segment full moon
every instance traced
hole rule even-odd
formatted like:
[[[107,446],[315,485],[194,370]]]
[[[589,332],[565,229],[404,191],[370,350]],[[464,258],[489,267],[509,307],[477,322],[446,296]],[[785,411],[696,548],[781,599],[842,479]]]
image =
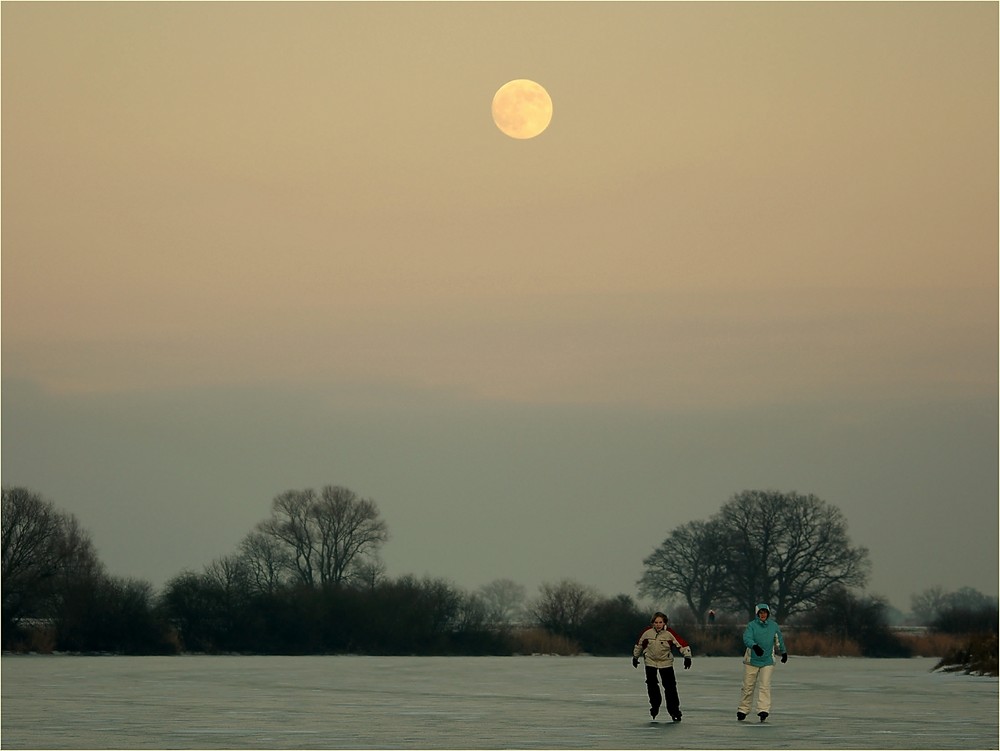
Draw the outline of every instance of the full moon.
[[[540,84],[528,79],[517,79],[504,84],[495,94],[492,104],[492,116],[497,127],[507,136],[518,139],[530,139],[542,133],[549,125],[553,113],[552,101],[548,93]]]

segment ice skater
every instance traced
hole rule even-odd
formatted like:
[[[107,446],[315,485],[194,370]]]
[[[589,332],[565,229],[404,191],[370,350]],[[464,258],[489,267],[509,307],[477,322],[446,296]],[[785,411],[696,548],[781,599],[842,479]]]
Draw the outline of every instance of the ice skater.
[[[764,722],[769,715],[771,707],[771,695],[770,688],[772,675],[774,668],[774,654],[776,649],[781,655],[781,663],[787,662],[788,655],[780,628],[774,620],[770,618],[770,607],[765,603],[756,605],[756,617],[747,624],[743,636],[743,641],[746,648],[744,659],[744,673],[742,687],[742,694],[737,713],[737,720],[744,721],[751,710],[755,689],[757,693],[757,708],[760,722]]]
[[[684,658],[684,668],[689,669],[692,663],[691,650],[687,642],[674,631],[667,627],[668,619],[663,612],[655,612],[650,625],[639,636],[633,649],[632,667],[638,668],[639,656],[643,656],[647,690],[650,706],[650,716],[656,718],[664,698],[667,710],[674,722],[680,722],[682,718],[673,665],[673,654],[672,650],[675,646]],[[659,684],[662,680],[663,688],[662,696]]]

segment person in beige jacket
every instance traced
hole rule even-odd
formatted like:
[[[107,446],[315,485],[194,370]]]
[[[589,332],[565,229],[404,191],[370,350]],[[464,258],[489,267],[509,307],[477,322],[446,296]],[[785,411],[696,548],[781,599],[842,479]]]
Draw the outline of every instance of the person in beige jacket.
[[[649,626],[640,633],[633,649],[632,667],[638,668],[639,656],[643,657],[651,717],[655,719],[658,714],[664,696],[667,710],[674,722],[680,722],[682,718],[673,665],[673,648],[677,649],[684,658],[684,668],[689,669],[692,663],[690,645],[672,629],[667,627],[668,619],[664,613],[656,611]],[[663,687],[662,696],[659,684],[662,680]]]

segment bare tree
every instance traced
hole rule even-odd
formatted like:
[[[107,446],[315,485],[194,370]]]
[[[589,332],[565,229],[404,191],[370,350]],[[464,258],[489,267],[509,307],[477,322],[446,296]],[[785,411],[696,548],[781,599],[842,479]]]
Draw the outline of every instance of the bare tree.
[[[785,619],[813,605],[832,587],[860,587],[866,583],[869,571],[868,550],[862,547],[851,547],[845,518],[840,510],[811,495],[754,490],[741,492],[723,506],[715,518],[727,533],[728,596],[735,606],[752,613],[756,603],[765,600]]]
[[[373,592],[377,586],[386,580],[386,565],[377,553],[365,556],[363,559],[359,559],[352,564],[347,578],[353,587]]]
[[[22,599],[30,589],[36,589],[46,580],[54,577],[60,564],[60,553],[61,519],[53,506],[34,493],[23,488],[3,488],[2,493],[2,573],[0,580],[5,610],[12,601]]]
[[[285,492],[274,499],[271,518],[258,525],[258,531],[282,543],[287,554],[287,564],[298,580],[309,586],[339,585],[343,582],[353,564],[376,552],[388,538],[387,524],[380,519],[377,506],[373,500],[360,498],[351,490],[338,486],[325,486],[319,495],[312,489]]]
[[[643,561],[645,571],[637,583],[641,596],[661,598],[676,594],[683,596],[689,608],[703,627],[709,610],[720,605],[726,592],[728,572],[725,565],[726,531],[717,521],[693,521],[674,529],[659,547]]]
[[[284,545],[275,537],[261,531],[258,524],[258,529],[248,534],[240,544],[240,555],[245,562],[251,588],[262,593],[273,593],[284,581],[285,574],[291,569],[291,560]]]
[[[84,581],[93,583],[105,575],[90,538],[81,528],[74,516],[58,511],[53,504],[30,490],[16,487],[2,489],[2,514],[0,518],[2,545],[2,570],[0,584],[5,638],[22,617],[50,615],[66,597],[69,590]]]
[[[251,571],[245,558],[238,554],[223,556],[214,560],[205,567],[204,578],[207,582],[215,586],[221,591],[235,598],[242,598],[250,591]]]
[[[467,634],[474,632],[490,631],[494,628],[495,624],[490,622],[485,601],[479,593],[464,593],[460,594],[455,623],[455,631]]]
[[[309,586],[313,586],[318,583],[315,571],[318,565],[318,551],[315,539],[316,531],[313,524],[313,511],[316,501],[315,491],[309,489],[300,491],[290,490],[279,495],[272,501],[272,517],[258,525],[259,531],[272,537],[284,544],[288,554],[289,566],[301,582]]]
[[[926,589],[919,593],[911,596],[911,610],[914,615],[922,618],[921,624],[930,624],[947,606],[947,594],[941,586],[935,586]]]
[[[721,604],[752,614],[756,603],[766,600],[784,620],[816,603],[829,588],[864,586],[869,572],[868,550],[850,545],[843,513],[812,495],[751,490],[736,495],[707,522],[693,522],[674,530],[644,562],[646,569],[639,583],[642,592],[658,595],[678,594],[684,596],[690,609],[703,620],[706,609]]]
[[[950,608],[968,609],[972,610],[976,609],[991,608],[996,609],[997,605],[997,598],[988,596],[976,589],[968,586],[964,586],[944,597],[945,607]]]
[[[533,614],[539,625],[551,633],[574,638],[579,637],[582,625],[587,616],[600,598],[595,590],[568,579],[564,579],[558,584],[541,584],[539,596],[533,607]]]
[[[318,535],[320,554],[319,561],[321,584],[341,584],[352,563],[365,552],[377,550],[388,538],[387,524],[379,518],[378,508],[373,500],[358,497],[352,490],[339,486],[325,486],[314,508],[313,515]]]
[[[76,517],[70,514],[60,513],[61,525],[61,532],[59,540],[60,576],[65,582],[98,580],[106,576],[105,569],[98,557],[90,536],[80,525]]]
[[[483,602],[486,612],[486,616],[494,628],[506,628],[518,622],[523,618],[526,593],[524,586],[509,579],[497,579],[479,588],[478,593]]]

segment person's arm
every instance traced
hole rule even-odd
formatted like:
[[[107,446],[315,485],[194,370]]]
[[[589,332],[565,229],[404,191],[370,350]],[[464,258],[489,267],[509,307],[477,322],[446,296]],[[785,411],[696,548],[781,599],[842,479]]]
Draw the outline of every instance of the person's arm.
[[[649,639],[646,636],[648,629],[644,629],[640,634],[633,648],[633,656],[631,661],[634,668],[638,668],[639,662],[639,658],[644,652],[649,643]]]
[[[667,627],[667,632],[668,631],[672,641],[677,647],[681,655],[686,658],[691,658],[692,654],[689,644],[675,631],[671,628]]]
[[[748,649],[752,650],[755,655],[760,656],[764,654],[763,649],[757,644],[753,621],[748,623],[748,624],[744,632],[743,640],[745,645]]]
[[[667,628],[670,635],[684,659],[684,669],[688,669],[691,668],[692,662],[692,652],[688,643],[675,631],[671,628]]]

